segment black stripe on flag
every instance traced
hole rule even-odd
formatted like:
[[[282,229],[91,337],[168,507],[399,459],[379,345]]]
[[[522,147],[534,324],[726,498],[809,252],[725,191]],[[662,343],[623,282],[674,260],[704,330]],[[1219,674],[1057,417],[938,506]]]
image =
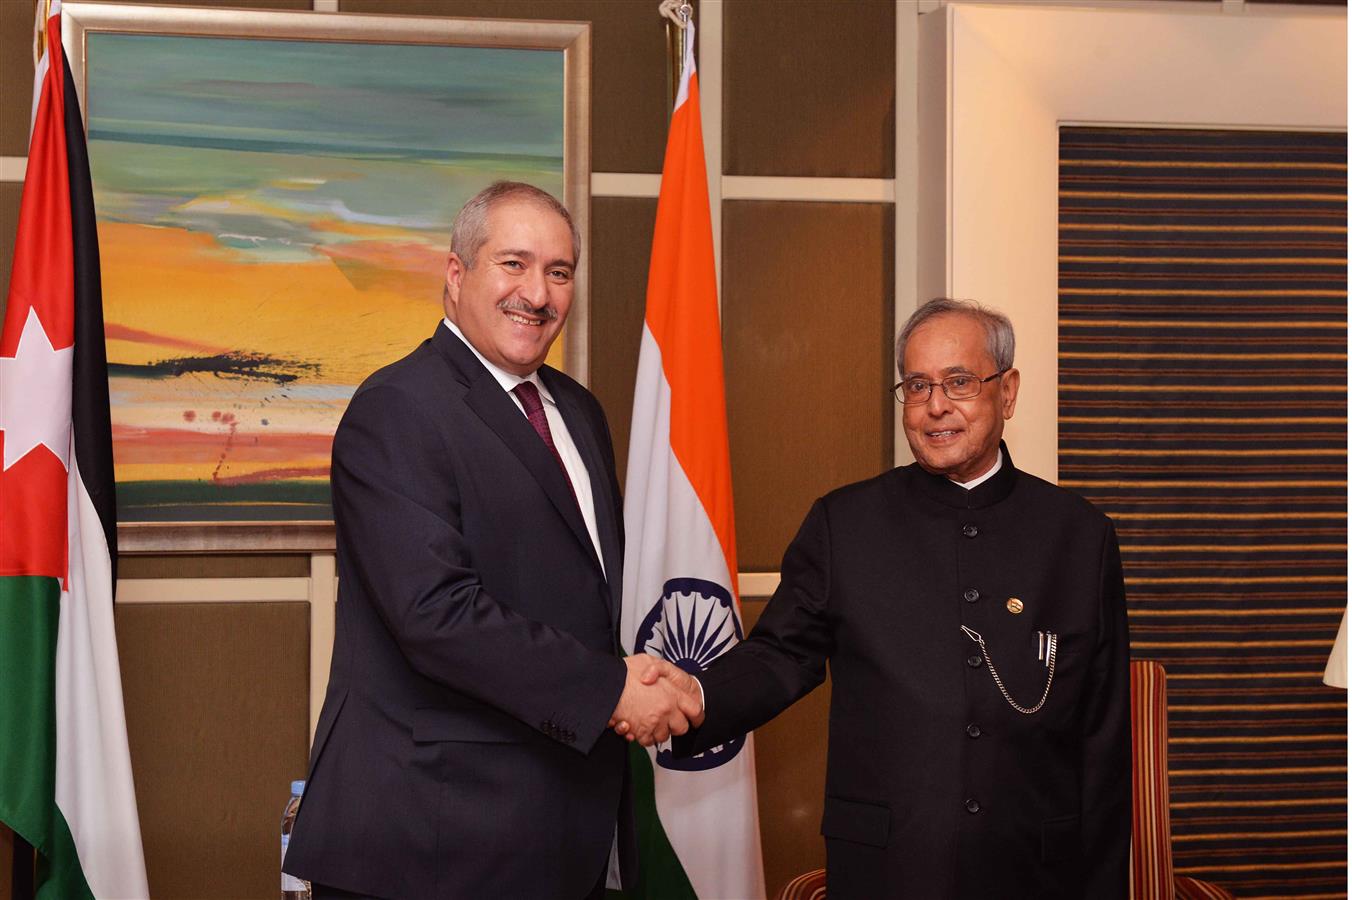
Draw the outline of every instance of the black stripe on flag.
[[[82,117],[68,59],[64,67],[65,127],[73,245],[74,287],[74,346],[72,404],[72,424],[77,462],[82,480],[103,525],[111,561],[114,593],[116,588],[117,555],[115,484],[112,448],[109,392],[102,304],[100,266],[91,177]]]

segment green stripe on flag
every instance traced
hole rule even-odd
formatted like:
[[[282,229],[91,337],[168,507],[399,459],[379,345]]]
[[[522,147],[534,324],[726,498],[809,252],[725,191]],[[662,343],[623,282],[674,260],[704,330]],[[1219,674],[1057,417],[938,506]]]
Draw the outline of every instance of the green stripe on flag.
[[[38,886],[35,900],[95,900],[92,890],[88,885],[81,867],[74,841],[64,817],[53,802],[54,818],[49,853],[38,855],[37,880]]]
[[[692,885],[666,835],[656,809],[653,763],[646,749],[635,742],[629,745],[632,786],[639,858],[640,862],[637,884],[634,889],[622,892],[608,891],[608,897],[623,897],[629,900],[699,900]]]
[[[56,740],[55,701],[55,661],[60,599],[59,581],[50,577],[24,576],[0,578],[0,686],[0,734],[6,737],[0,744],[0,819],[36,848],[44,849],[45,839],[51,834],[54,805]]]
[[[38,900],[62,900],[93,897],[82,872],[70,831],[55,802],[56,721],[55,708],[55,664],[61,588],[56,578],[35,576],[0,577],[0,703],[0,775],[0,820],[38,850]]]

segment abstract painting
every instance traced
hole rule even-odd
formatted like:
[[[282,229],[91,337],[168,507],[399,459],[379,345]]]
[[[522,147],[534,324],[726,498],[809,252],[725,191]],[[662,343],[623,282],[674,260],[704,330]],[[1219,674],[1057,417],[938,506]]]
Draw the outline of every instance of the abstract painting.
[[[328,472],[333,433],[352,393],[368,374],[406,354],[431,334],[441,317],[441,290],[451,220],[461,204],[485,185],[501,178],[526,181],[565,197],[565,56],[562,51],[481,46],[139,33],[91,29],[84,33],[84,104],[99,231],[120,523],[274,523],[331,521]],[[550,363],[565,368],[561,340]],[[159,528],[166,550],[176,545],[170,531]]]

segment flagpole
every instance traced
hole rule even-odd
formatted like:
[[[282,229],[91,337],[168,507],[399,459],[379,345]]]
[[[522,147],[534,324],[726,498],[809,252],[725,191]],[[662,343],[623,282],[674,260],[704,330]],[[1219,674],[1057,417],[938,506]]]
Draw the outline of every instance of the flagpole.
[[[33,64],[36,69],[46,49],[46,27],[50,14],[51,0],[34,0],[35,12],[33,55]]]
[[[667,20],[665,24],[668,51],[667,86],[667,106],[669,118],[673,110],[680,84],[682,67],[685,55],[686,25],[693,17],[693,6],[686,0],[663,0],[659,5],[659,13]]]

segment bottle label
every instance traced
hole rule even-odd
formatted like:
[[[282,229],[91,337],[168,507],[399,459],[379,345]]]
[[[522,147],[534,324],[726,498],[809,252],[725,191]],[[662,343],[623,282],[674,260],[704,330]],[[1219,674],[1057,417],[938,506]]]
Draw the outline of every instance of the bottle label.
[[[282,871],[281,876],[281,889],[283,892],[292,891],[306,891],[307,887],[304,881]],[[289,842],[289,834],[285,834],[281,836],[281,850],[282,862],[284,866],[286,853]]]

